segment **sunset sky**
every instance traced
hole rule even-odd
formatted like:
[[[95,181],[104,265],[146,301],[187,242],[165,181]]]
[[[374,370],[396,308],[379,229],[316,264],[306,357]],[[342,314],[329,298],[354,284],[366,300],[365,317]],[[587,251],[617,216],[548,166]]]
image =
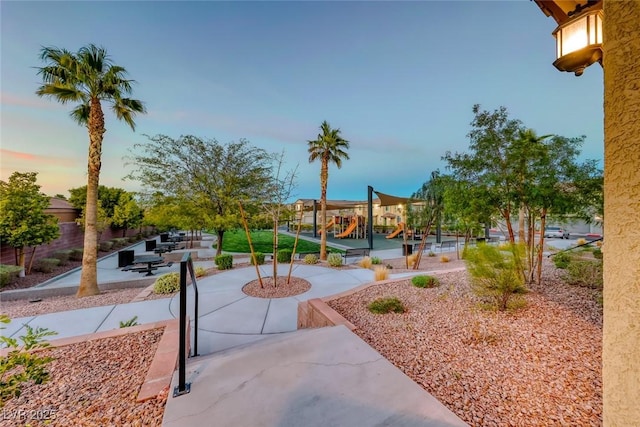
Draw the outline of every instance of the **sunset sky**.
[[[133,97],[144,101],[149,113],[136,118],[136,132],[107,114],[101,184],[136,191],[138,183],[122,180],[128,169],[122,160],[134,143],[146,142],[146,135],[164,134],[176,138],[187,133],[225,143],[243,138],[270,152],[286,151],[287,168],[300,167],[296,197],[319,198],[319,164],[308,164],[307,140],[316,138],[322,120],[342,130],[342,136],[352,144],[342,169],[330,168],[328,195],[329,199],[365,199],[367,184],[386,194],[410,196],[436,168],[446,172],[442,157],[447,150],[463,151],[467,149],[473,103],[491,111],[505,105],[513,117],[542,134],[557,134],[569,137],[586,135],[582,158],[603,159],[603,88],[601,67],[595,64],[579,78],[553,68],[555,42],[551,34],[556,24],[528,0],[507,1],[337,2],[160,2],[32,2],[2,1],[0,5],[1,25],[0,65],[1,117],[0,142],[1,179],[6,180],[13,171],[37,171],[42,191],[52,196],[86,184],[88,131],[72,121],[68,114],[73,107],[34,95],[41,82],[37,70],[41,46],[53,46],[75,51],[91,42],[105,47],[116,64],[124,66],[135,83]]]

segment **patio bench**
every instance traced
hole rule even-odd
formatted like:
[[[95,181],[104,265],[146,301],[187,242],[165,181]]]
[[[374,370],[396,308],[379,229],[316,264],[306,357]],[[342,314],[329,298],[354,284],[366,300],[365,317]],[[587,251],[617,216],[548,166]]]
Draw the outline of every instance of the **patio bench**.
[[[370,248],[349,248],[351,249],[346,249],[345,254],[344,252],[343,257],[346,264],[347,258],[351,257],[360,256],[360,257],[369,256],[370,252]]]

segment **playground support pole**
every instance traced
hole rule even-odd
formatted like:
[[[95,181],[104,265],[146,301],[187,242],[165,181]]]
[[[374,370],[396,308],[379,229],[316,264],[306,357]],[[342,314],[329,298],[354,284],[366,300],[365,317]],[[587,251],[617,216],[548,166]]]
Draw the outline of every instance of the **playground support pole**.
[[[317,202],[314,198],[313,203],[313,237],[316,238],[317,238]]]
[[[367,234],[369,249],[373,249],[373,205],[372,203],[373,199],[372,195],[373,191],[373,187],[368,186],[368,215]]]

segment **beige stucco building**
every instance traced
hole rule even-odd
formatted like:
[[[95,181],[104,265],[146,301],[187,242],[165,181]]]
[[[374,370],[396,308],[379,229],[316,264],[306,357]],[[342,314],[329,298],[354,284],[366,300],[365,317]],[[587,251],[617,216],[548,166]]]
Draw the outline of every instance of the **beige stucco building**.
[[[604,248],[604,311],[603,340],[603,418],[605,426],[638,426],[640,422],[640,0],[605,0],[601,2],[582,0],[534,0],[545,14],[554,18],[559,25],[567,21],[575,9],[603,7],[603,21],[602,64],[604,72],[604,132],[605,136],[604,159],[604,233],[606,240]],[[585,87],[589,91],[595,88]]]

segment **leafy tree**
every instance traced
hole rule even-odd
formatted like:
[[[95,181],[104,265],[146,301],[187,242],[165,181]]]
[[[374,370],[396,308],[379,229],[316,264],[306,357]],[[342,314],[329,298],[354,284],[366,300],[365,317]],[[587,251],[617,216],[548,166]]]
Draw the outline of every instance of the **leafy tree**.
[[[238,201],[251,202],[252,209],[256,209],[271,179],[271,155],[264,150],[250,145],[249,141],[243,140],[222,145],[214,139],[205,140],[189,135],[174,139],[164,135],[159,135],[148,138],[149,142],[142,144],[135,144],[128,157],[128,161],[136,166],[135,170],[126,178],[138,180],[152,193],[160,192],[167,196],[173,196],[180,206],[188,200],[190,216],[197,217],[209,228],[213,229],[217,235],[217,254],[221,254],[224,232],[239,227],[241,222],[238,207]]]
[[[112,220],[113,225],[123,228],[123,237],[127,236],[125,232],[129,229],[138,227],[141,223],[143,213],[136,201],[130,193],[124,193],[120,195],[118,203],[114,208]]]
[[[103,208],[100,201],[98,200],[97,212],[97,216],[95,226],[96,231],[97,235],[96,244],[99,244],[101,238],[101,234],[111,225],[111,218],[107,216],[107,212]],[[80,216],[76,219],[76,223],[85,229],[86,218],[85,220],[85,212],[83,211]]]
[[[120,202],[122,196],[127,195],[132,198],[131,194],[122,188],[110,187],[99,185],[98,188],[98,199],[108,218],[113,218],[115,208]],[[70,194],[69,201],[74,207],[83,211],[86,206],[87,186],[85,186],[74,188],[68,190]]]
[[[444,157],[454,175],[472,191],[474,198],[483,202],[479,205],[499,213],[507,226],[510,244],[516,242],[511,220],[515,209],[521,210],[520,240],[524,240],[525,219],[527,226],[526,254],[527,264],[521,266],[522,275],[531,282],[537,269],[537,282],[541,277],[542,251],[544,245],[544,233],[540,233],[538,245],[534,243],[535,230],[538,224],[543,231],[548,214],[563,217],[569,214],[588,219],[593,217],[594,205],[598,204],[602,186],[601,172],[597,168],[594,160],[578,163],[579,148],[584,138],[568,138],[552,135],[538,136],[533,130],[525,128],[520,121],[510,119],[504,106],[492,113],[481,111],[477,105],[473,109],[476,116],[472,124],[470,153],[455,154],[447,153]],[[458,197],[465,196],[466,191],[462,189]]]
[[[447,180],[437,170],[432,172],[429,181],[425,182],[418,191],[417,191],[410,197],[407,208],[408,210],[408,220],[412,225],[423,229],[423,236],[414,265],[414,269],[418,269],[425,243],[432,226],[440,222],[444,209],[444,194]]]
[[[455,153],[447,152],[443,157],[456,178],[466,182],[476,183],[475,188],[476,195],[485,200],[505,221],[511,243],[516,240],[511,222],[513,211],[519,207],[514,193],[514,189],[517,179],[513,172],[513,155],[509,152],[523,127],[519,120],[510,119],[506,108],[502,107],[492,112],[480,111],[480,107],[477,103],[473,108],[474,118],[471,123],[472,129],[468,135],[470,139],[469,153]]]
[[[49,207],[50,198],[40,191],[40,186],[36,184],[38,174],[34,172],[21,173],[15,171],[9,178],[8,182],[0,181],[0,240],[16,250],[17,265],[23,268],[20,274],[23,278],[25,271],[25,247],[32,247],[31,260],[37,246],[55,240],[59,235],[59,228],[57,224],[57,218],[44,212]]]
[[[97,245],[98,233],[96,227],[98,211],[98,190],[101,165],[101,152],[104,132],[106,132],[102,102],[110,103],[117,118],[124,121],[135,131],[134,117],[137,113],[145,113],[145,107],[141,101],[124,97],[132,91],[132,80],[126,79],[126,70],[122,67],[114,64],[104,48],[89,44],[76,53],[53,47],[44,47],[41,51],[41,58],[45,63],[44,67],[39,68],[39,73],[42,77],[43,85],[35,92],[40,96],[48,96],[63,104],[70,102],[78,104],[71,112],[72,118],[81,125],[86,125],[89,136],[88,175],[85,215],[85,225],[84,246],[81,279],[77,293],[78,297],[93,295],[100,293],[97,282]]]
[[[326,203],[327,199],[328,170],[330,162],[335,164],[337,168],[341,168],[343,159],[348,160],[349,158],[347,151],[349,148],[349,142],[341,137],[341,133],[340,129],[332,129],[327,121],[323,121],[320,127],[321,133],[319,133],[316,139],[308,141],[309,163],[319,160],[321,165],[320,175],[321,191],[321,223],[326,225],[327,221]],[[320,260],[326,260],[326,238],[327,232],[321,234],[321,239]]]

